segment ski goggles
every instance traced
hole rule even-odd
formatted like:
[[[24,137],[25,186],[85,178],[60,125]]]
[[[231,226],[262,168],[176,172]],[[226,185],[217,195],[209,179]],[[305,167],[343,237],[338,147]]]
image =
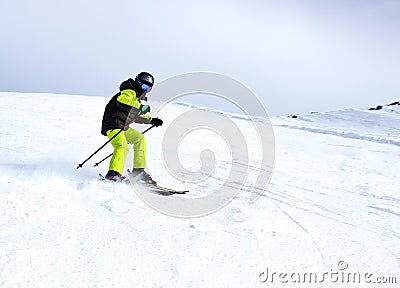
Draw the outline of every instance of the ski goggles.
[[[149,92],[152,90],[152,86],[142,83],[141,82],[141,87],[144,91],[148,93]]]

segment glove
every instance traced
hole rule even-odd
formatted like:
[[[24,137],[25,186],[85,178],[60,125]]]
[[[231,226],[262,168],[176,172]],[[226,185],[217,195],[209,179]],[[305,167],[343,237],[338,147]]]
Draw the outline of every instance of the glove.
[[[157,118],[152,118],[150,122],[150,124],[156,127],[160,126],[164,123],[163,122],[161,119]]]

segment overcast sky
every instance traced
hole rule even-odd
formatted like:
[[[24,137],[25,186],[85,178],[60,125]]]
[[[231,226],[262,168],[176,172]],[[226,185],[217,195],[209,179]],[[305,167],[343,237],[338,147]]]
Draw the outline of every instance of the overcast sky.
[[[400,98],[400,0],[349,0],[313,1],[291,0],[269,1],[257,0],[203,1],[121,0],[108,1],[102,0],[16,0],[0,2],[0,91],[35,92],[50,92],[71,94],[113,96],[121,81],[143,70],[152,72],[158,81],[177,74],[194,71],[212,71],[232,76],[250,87],[262,100],[270,115],[283,115],[389,103]]]

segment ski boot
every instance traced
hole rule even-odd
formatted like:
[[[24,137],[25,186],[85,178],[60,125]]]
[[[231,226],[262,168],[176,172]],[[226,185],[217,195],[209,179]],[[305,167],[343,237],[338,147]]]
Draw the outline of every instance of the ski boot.
[[[123,176],[119,173],[115,171],[111,170],[109,170],[104,178],[107,180],[117,182],[126,182],[128,181],[125,176]]]
[[[135,181],[139,183],[153,185],[157,185],[156,181],[154,181],[150,175],[143,169],[145,168],[134,168],[130,174],[135,180]]]

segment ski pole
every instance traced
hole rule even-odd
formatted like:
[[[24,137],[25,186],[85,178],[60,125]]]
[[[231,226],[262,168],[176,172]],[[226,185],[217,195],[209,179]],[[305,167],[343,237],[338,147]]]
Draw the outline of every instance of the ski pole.
[[[105,143],[92,154],[84,161],[80,164],[78,165],[76,169],[82,168],[83,165],[97,153],[105,146],[114,139],[117,135],[121,133],[124,129],[123,128],[119,130],[121,131],[119,131]]]
[[[113,153],[111,153],[111,154],[107,156],[103,159],[100,161],[96,163],[95,163],[94,167],[96,167],[101,163],[113,155]],[[140,134],[144,134],[148,131],[154,127],[156,126],[153,125],[147,129]]]
[[[148,109],[148,105],[144,105],[138,115],[123,128],[119,131],[105,143],[92,154],[85,160],[80,164],[78,165],[76,169],[82,168],[83,165],[97,153],[105,146],[109,143],[120,133],[124,130],[124,128],[128,126],[134,122],[141,116],[141,112],[145,111]]]
[[[144,134],[151,129],[155,127],[154,123],[153,125],[148,128],[141,133],[142,134]]]
[[[113,153],[111,153],[111,154],[107,156],[103,159],[100,161],[96,163],[95,163],[94,167],[96,167],[101,163],[113,155]]]

